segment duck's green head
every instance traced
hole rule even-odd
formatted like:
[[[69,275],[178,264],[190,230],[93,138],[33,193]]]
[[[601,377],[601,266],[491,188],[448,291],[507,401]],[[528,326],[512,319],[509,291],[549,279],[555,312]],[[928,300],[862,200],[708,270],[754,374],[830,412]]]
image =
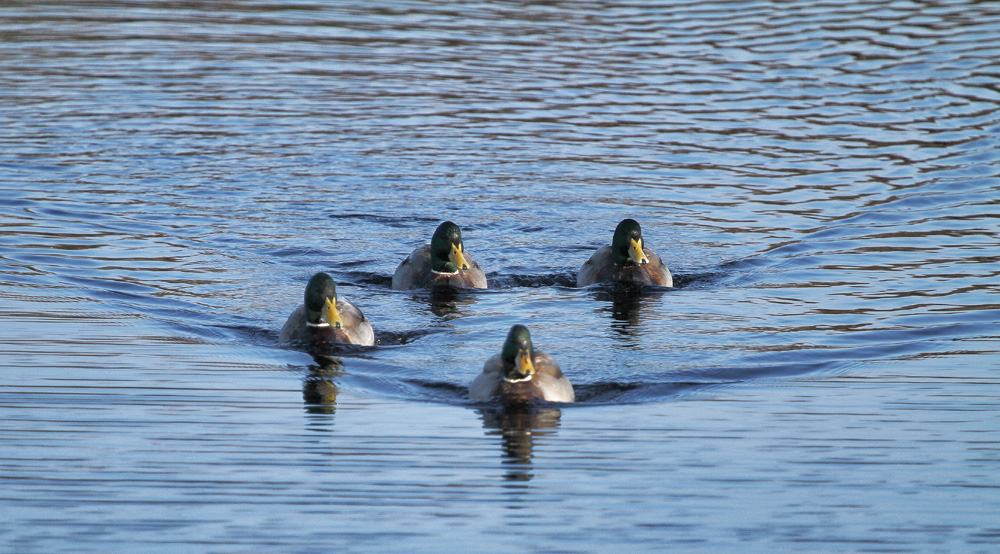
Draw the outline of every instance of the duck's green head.
[[[612,255],[614,263],[619,266],[637,266],[650,262],[643,252],[644,243],[639,223],[632,219],[624,219],[617,226],[612,239]]]
[[[432,269],[437,272],[449,274],[456,273],[459,269],[464,270],[470,269],[464,255],[464,247],[460,228],[451,221],[445,221],[438,226],[431,240],[431,257]]]
[[[529,379],[536,372],[532,362],[534,354],[533,347],[528,329],[523,325],[518,324],[512,327],[505,341],[501,354],[504,377],[507,381],[515,382]]]
[[[343,323],[337,309],[337,296],[335,283],[328,274],[321,272],[314,275],[307,284],[305,292],[304,302],[307,325],[314,327],[328,327],[341,328]]]

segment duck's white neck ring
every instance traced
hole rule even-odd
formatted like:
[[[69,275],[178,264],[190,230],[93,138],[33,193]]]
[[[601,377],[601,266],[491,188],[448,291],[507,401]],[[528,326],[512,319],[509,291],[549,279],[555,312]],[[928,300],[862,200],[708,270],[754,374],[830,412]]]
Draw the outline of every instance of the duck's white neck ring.
[[[528,376],[522,378],[516,379],[506,378],[505,376],[504,380],[509,383],[517,383],[530,381],[532,377],[532,375],[528,375]]]
[[[459,275],[459,271],[457,270],[453,272],[443,272],[437,271],[432,269],[431,272],[436,275],[449,276]]]
[[[306,326],[308,327],[315,328],[325,328],[330,327],[330,324],[325,322],[316,323],[306,322]]]

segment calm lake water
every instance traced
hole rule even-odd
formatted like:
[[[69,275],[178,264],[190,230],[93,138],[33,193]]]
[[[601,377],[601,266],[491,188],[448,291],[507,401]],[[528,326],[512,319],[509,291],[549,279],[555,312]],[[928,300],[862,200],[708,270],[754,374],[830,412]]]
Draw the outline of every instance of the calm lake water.
[[[480,2],[14,2],[0,7],[0,551],[16,553],[145,552],[1000,552],[1000,3],[976,1],[553,3]],[[577,389],[579,403],[514,414],[467,398],[466,388],[515,322],[530,326],[537,346],[553,354]],[[380,345],[321,360],[277,344],[277,332],[315,271],[327,270],[373,322]],[[634,217],[675,275],[676,289],[631,296],[575,287],[575,272],[624,217]],[[394,267],[445,218],[463,226],[466,245],[487,272],[491,290],[448,296],[390,290]]]

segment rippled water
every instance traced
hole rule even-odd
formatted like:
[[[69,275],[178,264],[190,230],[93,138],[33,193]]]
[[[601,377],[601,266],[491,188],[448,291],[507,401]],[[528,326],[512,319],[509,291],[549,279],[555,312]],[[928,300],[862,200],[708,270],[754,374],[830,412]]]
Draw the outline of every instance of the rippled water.
[[[994,552],[1000,547],[1000,140],[1000,7],[994,2],[964,2],[390,3],[5,2],[0,14],[0,545],[6,552],[229,552],[427,551]],[[466,399],[466,388],[515,322],[524,322],[574,383],[580,403],[516,413]],[[318,360],[276,344],[277,331],[315,270],[329,271],[375,325],[379,346]],[[623,217],[634,217],[675,275],[676,289],[633,296],[575,287],[574,273]],[[455,220],[490,280],[491,290],[447,296],[389,290],[394,267],[444,219]]]

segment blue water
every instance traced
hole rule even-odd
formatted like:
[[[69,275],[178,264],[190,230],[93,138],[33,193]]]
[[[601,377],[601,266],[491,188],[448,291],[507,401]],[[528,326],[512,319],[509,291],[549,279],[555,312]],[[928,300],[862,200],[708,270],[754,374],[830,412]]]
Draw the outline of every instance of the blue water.
[[[1000,67],[1000,7],[990,2],[794,2],[637,3],[633,4],[389,2],[188,4],[152,3],[9,2],[0,7],[0,527],[2,552],[700,552],[996,552],[1000,547]],[[515,323],[525,323],[574,384],[579,403],[518,412],[467,399],[466,388]],[[328,271],[376,327],[377,347],[338,351],[323,359],[277,344],[277,331],[301,299],[306,280],[319,270]],[[676,288],[623,296],[610,288],[575,288],[575,272],[624,217],[633,217],[675,276]],[[392,271],[444,218],[457,222],[492,288],[452,295],[390,290]]]

